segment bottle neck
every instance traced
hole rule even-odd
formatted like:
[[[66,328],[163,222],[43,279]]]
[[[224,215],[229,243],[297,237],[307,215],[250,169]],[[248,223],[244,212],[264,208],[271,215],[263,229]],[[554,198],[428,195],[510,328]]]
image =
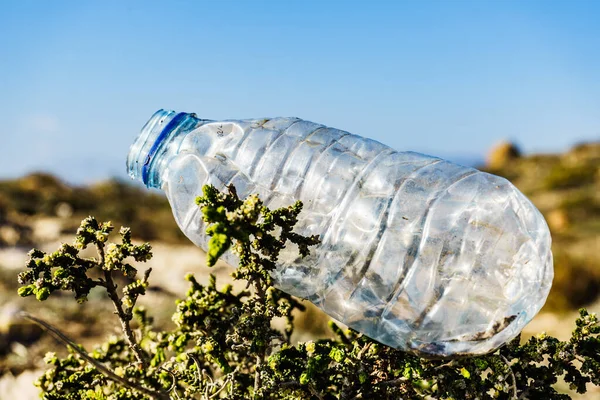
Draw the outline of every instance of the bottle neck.
[[[161,175],[170,159],[178,153],[181,142],[188,133],[208,121],[196,118],[196,114],[182,113],[166,110],[158,110],[144,126],[130,149],[127,160],[127,168],[129,176],[135,180],[142,181],[148,188],[162,188]]]

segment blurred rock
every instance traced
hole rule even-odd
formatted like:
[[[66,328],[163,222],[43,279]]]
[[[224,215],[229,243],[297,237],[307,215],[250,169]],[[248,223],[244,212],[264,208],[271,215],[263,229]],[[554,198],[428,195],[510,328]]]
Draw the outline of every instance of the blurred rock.
[[[597,164],[600,160],[600,143],[581,143],[575,146],[568,152],[563,156],[570,161],[591,160],[595,160]]]
[[[562,232],[566,230],[570,225],[568,216],[567,212],[563,209],[555,209],[551,211],[546,215],[546,220],[550,229],[553,233],[558,232]]]
[[[64,219],[69,218],[73,215],[73,208],[70,204],[65,202],[60,202],[55,208],[55,213],[57,217],[62,218]]]
[[[499,169],[504,167],[514,160],[521,156],[521,152],[515,144],[508,141],[504,141],[499,143],[492,147],[488,154],[486,158],[486,166],[491,169]]]
[[[46,242],[50,242],[58,240],[61,234],[62,229],[62,225],[61,221],[55,218],[39,218],[32,223],[33,235],[35,241],[43,243]]]
[[[10,246],[14,246],[18,243],[21,236],[19,232],[15,227],[9,225],[0,226],[0,243],[4,245]]]
[[[38,377],[42,375],[44,371],[32,370],[34,371],[27,371],[15,376],[10,373],[8,373],[0,377],[0,399],[5,399],[32,400],[40,398],[40,390],[34,386],[34,383]]]
[[[0,267],[5,270],[13,270],[11,271],[19,270],[23,270],[24,266],[28,259],[27,253],[25,250],[13,247],[8,247],[6,248],[0,248]],[[14,279],[11,283],[13,285],[17,285],[16,276],[15,272]]]

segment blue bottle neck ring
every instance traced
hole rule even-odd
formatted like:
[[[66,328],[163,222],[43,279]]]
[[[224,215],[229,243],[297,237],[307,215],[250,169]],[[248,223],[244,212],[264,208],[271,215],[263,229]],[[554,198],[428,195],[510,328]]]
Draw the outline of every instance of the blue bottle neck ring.
[[[162,184],[160,177],[159,165],[165,163],[161,162],[171,151],[167,151],[171,146],[168,145],[177,137],[189,132],[205,121],[199,119],[193,114],[164,110],[161,109],[154,114],[144,126],[130,149],[127,160],[127,170],[130,177],[135,180],[141,180],[147,187],[160,188]]]

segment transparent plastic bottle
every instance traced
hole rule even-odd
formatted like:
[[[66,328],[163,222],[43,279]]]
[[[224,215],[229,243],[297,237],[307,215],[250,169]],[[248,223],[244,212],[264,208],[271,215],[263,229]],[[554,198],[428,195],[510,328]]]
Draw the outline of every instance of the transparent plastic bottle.
[[[149,186],[165,190],[178,225],[195,244],[206,250],[208,240],[200,212],[194,201],[204,185],[210,183],[222,190],[231,182],[241,198],[256,192],[269,208],[287,206],[299,199],[305,204],[295,231],[304,235],[320,235],[322,242],[303,260],[291,246],[282,252],[279,265],[273,275],[278,288],[293,295],[310,300],[330,316],[382,343],[427,357],[453,357],[486,353],[495,349],[516,336],[541,308],[547,297],[553,276],[550,233],[543,217],[527,198],[505,179],[436,158],[412,152],[398,152],[378,142],[296,118],[213,121],[201,119],[192,114],[160,110],[148,122],[131,148],[127,162],[129,174]],[[235,255],[228,253],[225,260],[235,265]]]

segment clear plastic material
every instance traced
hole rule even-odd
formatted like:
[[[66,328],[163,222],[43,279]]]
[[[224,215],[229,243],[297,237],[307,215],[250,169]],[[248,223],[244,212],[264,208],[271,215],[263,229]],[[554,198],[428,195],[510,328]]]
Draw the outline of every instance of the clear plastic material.
[[[299,198],[305,204],[295,231],[304,235],[320,235],[322,242],[304,259],[298,257],[296,249],[289,247],[281,254],[279,266],[273,275],[278,288],[296,296],[310,300],[330,316],[382,343],[427,357],[453,357],[486,353],[495,349],[516,336],[545,303],[553,276],[550,233],[543,217],[527,198],[505,179],[432,157],[412,152],[398,152],[378,142],[296,118],[214,121],[198,119],[194,114],[177,113],[160,110],[146,125],[131,149],[128,160],[129,175],[166,192],[178,225],[196,245],[206,249],[208,240],[198,207],[193,203],[204,185],[210,183],[221,189],[232,182],[241,198],[256,192],[270,209],[289,205]],[[225,259],[235,265],[235,256],[229,252]]]

